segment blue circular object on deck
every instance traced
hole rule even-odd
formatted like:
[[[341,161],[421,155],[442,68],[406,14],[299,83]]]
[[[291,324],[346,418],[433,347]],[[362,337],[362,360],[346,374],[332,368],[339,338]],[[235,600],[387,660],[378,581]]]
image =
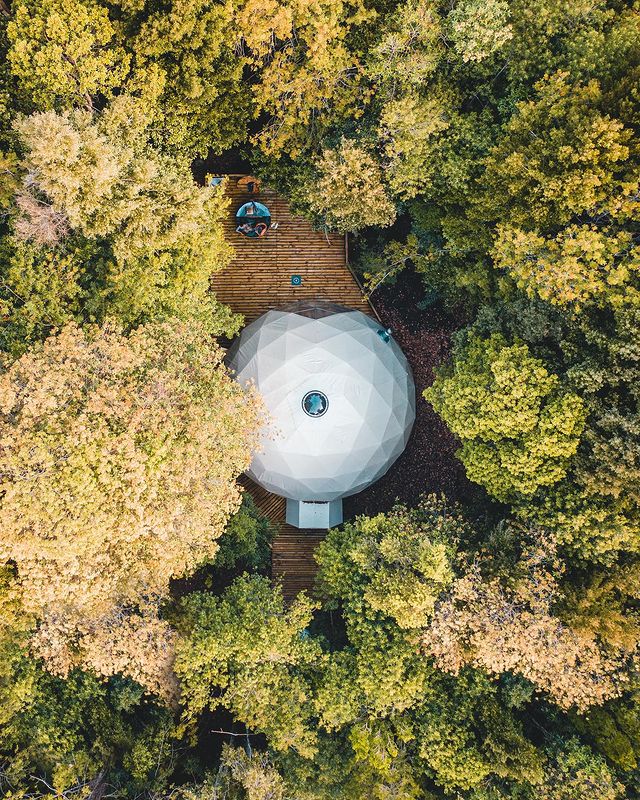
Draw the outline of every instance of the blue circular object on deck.
[[[271,218],[269,209],[263,204],[256,201],[249,201],[241,206],[236,213],[236,219],[238,223],[236,231],[250,238],[259,238],[265,235],[271,223]]]
[[[270,211],[265,205],[256,201],[249,201],[241,206],[236,213],[236,219],[261,219],[270,218]]]

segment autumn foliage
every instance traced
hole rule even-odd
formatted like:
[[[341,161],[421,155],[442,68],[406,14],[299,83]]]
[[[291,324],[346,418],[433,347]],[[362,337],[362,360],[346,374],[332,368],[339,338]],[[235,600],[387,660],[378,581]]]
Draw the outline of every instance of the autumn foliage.
[[[474,566],[455,582],[450,592],[437,607],[423,640],[426,652],[433,656],[439,667],[457,674],[465,664],[472,664],[497,675],[510,672],[521,674],[562,707],[584,710],[619,695],[623,691],[626,678],[625,665],[630,652],[625,648],[606,648],[605,643],[585,630],[567,625],[554,611],[562,594],[557,581],[558,565],[549,564],[553,546],[545,542],[525,553],[519,566],[523,576],[512,586],[504,586],[497,577],[483,578],[478,566]]]
[[[169,322],[139,328],[127,339],[113,327],[80,329],[72,324],[14,363],[0,381],[2,432],[0,451],[3,521],[2,558],[15,561],[23,587],[26,609],[41,621],[33,645],[56,672],[66,674],[75,664],[86,664],[106,675],[124,671],[155,691],[167,691],[172,634],[157,615],[172,578],[182,576],[216,555],[218,538],[241,500],[235,477],[248,465],[259,419],[257,401],[233,382],[221,363],[222,351],[205,340],[196,326]]]
[[[0,0],[0,719],[0,794],[16,800],[628,800],[640,796],[640,186],[640,4],[634,0]],[[411,362],[417,393],[417,421],[406,450],[381,480],[345,502],[346,524],[328,532],[318,550],[314,592],[287,603],[268,575],[271,538],[280,532],[236,484],[259,440],[261,399],[239,388],[224,367],[222,346],[245,322],[210,292],[211,274],[228,267],[232,250],[221,225],[234,211],[208,175],[251,173],[319,228],[347,233],[349,259],[377,313]],[[256,246],[294,242],[282,227]],[[256,275],[237,274],[248,294]]]

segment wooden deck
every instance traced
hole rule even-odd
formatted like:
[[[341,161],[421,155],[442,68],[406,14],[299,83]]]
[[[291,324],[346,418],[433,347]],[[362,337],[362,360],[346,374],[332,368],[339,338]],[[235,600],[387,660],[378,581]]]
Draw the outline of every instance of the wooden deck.
[[[235,256],[229,267],[213,276],[212,287],[219,300],[245,316],[248,323],[267,311],[297,300],[322,299],[341,304],[376,316],[348,265],[347,242],[344,236],[315,231],[307,220],[293,215],[286,200],[264,185],[258,193],[249,194],[237,184],[242,175],[229,175],[226,190],[231,202],[224,228],[226,236],[235,249]],[[272,576],[282,581],[285,598],[290,601],[301,589],[311,590],[317,569],[313,556],[316,545],[326,536],[326,531],[296,529],[285,522],[285,499],[268,492],[245,477],[241,482],[251,494],[260,510],[272,520],[276,533],[272,548]],[[278,223],[278,229],[269,231],[263,239],[248,239],[236,233],[235,211],[250,198],[267,205],[271,212],[272,221]],[[294,286],[291,282],[292,274],[302,277],[302,285]]]
[[[236,185],[242,176],[230,175],[226,191],[232,202],[224,225],[225,235],[234,247],[235,255],[229,267],[212,277],[212,287],[219,300],[245,316],[247,323],[269,310],[298,300],[321,299],[343,304],[368,314],[374,313],[348,266],[346,238],[342,235],[315,231],[307,220],[293,215],[286,200],[268,188],[263,187],[258,193],[251,194]],[[269,231],[263,239],[249,239],[236,232],[235,211],[251,198],[265,204],[271,212],[273,222],[278,222],[278,229]],[[295,275],[302,277],[301,285],[293,286],[290,279]]]

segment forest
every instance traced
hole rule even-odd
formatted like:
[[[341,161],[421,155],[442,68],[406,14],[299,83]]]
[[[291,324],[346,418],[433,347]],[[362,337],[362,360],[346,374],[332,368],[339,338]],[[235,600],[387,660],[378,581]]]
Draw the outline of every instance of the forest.
[[[630,800],[640,797],[640,8],[639,0],[0,0],[0,794],[9,800]],[[221,229],[228,203],[206,176],[236,171],[237,163],[280,192],[316,229],[348,234],[353,266],[411,361],[418,389],[418,421],[401,470],[371,487],[316,549],[316,586],[290,600],[270,574],[271,524],[238,482],[257,446],[265,412],[259,391],[240,387],[225,365],[225,350],[245,321],[210,291],[211,277],[229,265],[233,252]]]

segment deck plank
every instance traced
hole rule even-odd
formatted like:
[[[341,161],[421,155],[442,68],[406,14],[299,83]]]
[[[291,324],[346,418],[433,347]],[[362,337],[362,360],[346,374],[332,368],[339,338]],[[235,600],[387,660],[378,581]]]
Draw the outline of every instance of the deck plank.
[[[286,500],[263,489],[246,476],[242,476],[240,482],[251,495],[261,513],[268,517],[274,529],[275,533],[271,548],[271,577],[281,583],[285,600],[289,603],[301,590],[312,591],[317,569],[314,554],[316,547],[326,537],[326,530],[299,529],[287,524],[285,520]]]

